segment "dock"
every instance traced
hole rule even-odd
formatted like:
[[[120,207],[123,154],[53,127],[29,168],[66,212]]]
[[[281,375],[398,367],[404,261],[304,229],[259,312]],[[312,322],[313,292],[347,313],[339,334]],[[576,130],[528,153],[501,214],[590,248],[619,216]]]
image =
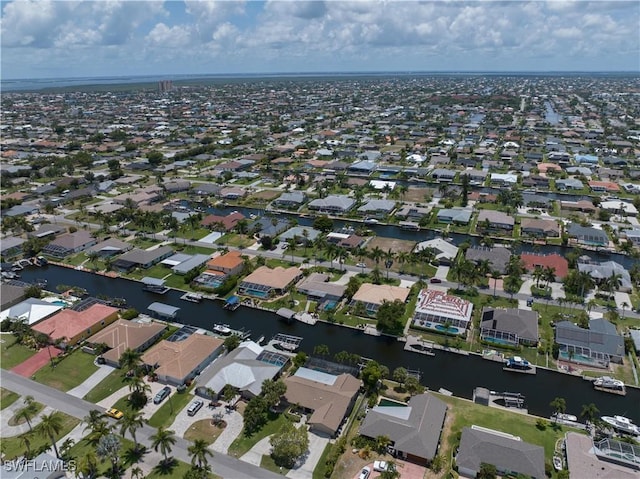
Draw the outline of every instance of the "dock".
[[[530,365],[528,369],[524,369],[512,368],[505,366],[501,369],[504,371],[523,374],[535,375],[537,371],[536,370],[536,366],[534,365]]]
[[[276,311],[276,315],[281,318],[285,321],[289,323],[292,322],[296,314],[295,311],[293,311],[287,308],[281,308]]]
[[[295,319],[300,322],[311,325],[315,325],[317,321],[317,318],[313,315],[309,313],[305,312],[301,312],[299,313],[295,313],[294,318]]]
[[[408,335],[403,350],[412,352],[429,356],[435,356],[434,347],[434,343],[430,341],[426,341],[419,337]]]
[[[502,408],[527,414],[529,413],[525,407],[525,396],[520,393],[504,392],[490,391],[489,400],[489,406],[494,407]]]
[[[171,289],[165,285],[165,280],[151,277],[142,277],[143,286],[143,290],[146,291],[162,295],[168,292]]]
[[[304,338],[300,337],[278,333],[272,339],[269,343],[272,347],[278,350],[292,353],[298,350],[300,344],[303,339]]]
[[[224,306],[223,304],[223,308],[231,311],[235,311],[241,305],[239,296],[232,295],[226,300]]]
[[[181,300],[197,303],[201,302],[203,298],[203,297],[200,293],[187,292],[180,297]]]

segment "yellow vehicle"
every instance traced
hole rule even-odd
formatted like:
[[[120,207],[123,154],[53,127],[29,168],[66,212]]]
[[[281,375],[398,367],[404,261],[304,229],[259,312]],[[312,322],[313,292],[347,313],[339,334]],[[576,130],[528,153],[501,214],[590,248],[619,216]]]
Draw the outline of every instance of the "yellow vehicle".
[[[124,414],[123,412],[115,408],[112,408],[106,411],[106,415],[115,419],[118,420],[122,418]]]

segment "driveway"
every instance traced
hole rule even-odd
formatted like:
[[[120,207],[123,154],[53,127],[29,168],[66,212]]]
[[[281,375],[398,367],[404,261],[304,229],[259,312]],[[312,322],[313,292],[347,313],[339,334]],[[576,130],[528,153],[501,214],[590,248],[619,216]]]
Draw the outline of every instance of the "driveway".
[[[293,479],[311,479],[313,475],[313,472],[326,446],[331,440],[328,436],[322,436],[308,431],[309,443],[309,451],[303,463],[296,468],[290,470],[286,477]]]
[[[49,347],[47,348],[43,348],[34,355],[12,368],[11,371],[24,377],[29,378],[48,363],[51,357],[56,357],[62,353],[62,350],[54,347]]]
[[[446,280],[449,272],[450,268],[449,266],[444,266],[440,265],[442,266],[438,266],[437,270],[434,276],[434,277],[442,280]]]
[[[269,442],[271,436],[267,436],[259,441],[246,453],[242,456],[240,458],[241,461],[258,466],[261,464],[263,454],[264,455],[269,455],[271,451],[271,446]]]

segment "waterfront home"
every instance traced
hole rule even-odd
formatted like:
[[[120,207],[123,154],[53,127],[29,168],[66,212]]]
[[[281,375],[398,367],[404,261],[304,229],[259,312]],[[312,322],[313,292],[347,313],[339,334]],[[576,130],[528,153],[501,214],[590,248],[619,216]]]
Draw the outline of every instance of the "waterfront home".
[[[619,200],[610,200],[608,201],[604,201],[600,203],[600,208],[611,212],[617,214],[624,216],[638,216],[638,210],[633,203],[625,201]]]
[[[287,387],[284,398],[287,403],[302,409],[310,415],[305,423],[310,426],[310,430],[335,437],[344,420],[350,413],[353,407],[361,386],[361,381],[350,374],[334,375],[300,366],[292,376],[288,376],[284,381]]]
[[[590,201],[584,200],[577,201],[560,201],[560,206],[561,210],[572,211],[578,211],[586,213],[594,213],[597,211],[597,207]]]
[[[640,246],[640,228],[632,228],[634,229],[630,229],[621,231],[621,235],[624,239],[625,238],[636,246]]]
[[[423,289],[419,293],[412,321],[414,327],[422,328],[445,332],[460,335],[464,335],[472,319],[473,303],[456,296],[449,295],[442,291]]]
[[[310,299],[318,301],[322,303],[320,309],[324,307],[332,306],[343,297],[347,286],[330,282],[330,275],[322,273],[312,273],[298,282],[296,286],[297,291],[306,295]]]
[[[581,190],[585,187],[582,181],[576,178],[568,178],[564,179],[556,179],[555,184],[556,188],[561,191],[574,190]]]
[[[308,204],[308,208],[313,211],[317,211],[322,213],[335,214],[343,214],[348,212],[354,207],[356,202],[356,200],[345,195],[330,195],[324,198],[320,198],[313,200]]]
[[[237,200],[247,195],[247,190],[243,188],[239,187],[231,186],[233,187],[224,187],[220,190],[219,195],[222,199],[229,200]]]
[[[453,181],[458,171],[447,169],[441,168],[437,168],[432,171],[431,176],[433,179],[441,183],[448,183]]]
[[[359,236],[355,234],[338,232],[331,232],[326,235],[327,242],[335,244],[340,247],[348,249],[352,249],[357,248],[364,245],[368,238]]]
[[[560,359],[600,367],[608,367],[610,362],[622,363],[625,352],[623,339],[617,331],[615,325],[604,319],[598,318],[589,321],[589,329],[584,329],[569,321],[562,321],[556,324],[555,333],[555,342],[560,346]]]
[[[522,475],[534,479],[545,479],[545,455],[543,447],[525,442],[518,437],[498,431],[473,426],[463,428],[458,451],[455,460],[459,473],[465,477],[476,477],[480,470],[483,463],[493,465],[500,476],[518,476]]]
[[[306,196],[304,192],[298,191],[294,191],[290,192],[285,192],[272,202],[272,206],[277,208],[296,209],[300,207],[304,204],[306,200]]]
[[[490,173],[490,182],[492,185],[507,186],[513,186],[517,184],[518,178],[518,174],[509,173],[505,174],[497,173]]]
[[[496,230],[505,230],[512,231],[514,226],[515,222],[513,217],[501,211],[489,210],[481,210],[478,215],[477,228],[479,229],[486,228]]]
[[[427,207],[423,207],[412,205],[404,205],[396,211],[395,215],[396,217],[408,220],[417,221],[430,214],[431,208]]]
[[[459,248],[453,244],[441,238],[435,238],[430,240],[424,241],[417,244],[414,249],[414,252],[418,253],[426,249],[430,249],[434,251],[436,260],[441,264],[450,264],[457,255],[459,250]]]
[[[593,180],[588,182],[589,188],[590,186],[591,191],[596,192],[619,192],[620,188],[618,184],[610,181],[597,181]]]
[[[538,341],[538,313],[534,311],[524,310],[516,308],[497,308],[485,307],[482,312],[480,328],[480,340],[495,343],[499,345],[506,344],[513,346],[526,345],[536,345]]]
[[[304,245],[306,241],[309,245],[316,239],[318,235],[322,234],[322,232],[311,227],[305,226],[296,226],[291,228],[290,228],[279,236],[280,243],[285,242],[292,238],[295,238],[298,245]]]
[[[181,260],[170,264],[172,272],[176,274],[183,275],[187,274],[194,269],[198,269],[208,261],[211,255],[201,254],[196,254],[194,255],[183,255],[187,258],[181,258]],[[174,255],[162,261],[163,264],[171,260],[171,259],[177,255]]]
[[[245,218],[241,213],[235,211],[225,216],[213,215],[209,215],[202,219],[200,224],[204,227],[214,230],[224,231],[228,232],[233,230],[236,226],[239,221]]]
[[[215,337],[197,333],[192,333],[187,338],[177,341],[163,340],[144,353],[141,359],[144,364],[157,374],[159,382],[177,386],[185,384],[192,380],[210,364],[223,350],[224,340]]]
[[[618,285],[614,287],[614,290],[622,292],[632,292],[632,284],[630,274],[622,265],[614,261],[598,262],[584,262],[579,260],[577,266],[579,271],[588,273],[593,278],[598,285],[614,275],[618,277],[619,281]]]
[[[54,315],[38,323],[31,328],[35,331],[42,333],[48,336],[51,342],[61,341],[61,345],[64,347],[72,346],[101,330],[118,319],[119,310],[115,308],[99,303],[95,303],[86,309],[79,311],[68,309],[61,310]]]
[[[8,261],[22,254],[22,246],[26,240],[22,238],[18,237],[11,236],[3,239],[0,243],[0,256],[3,261]]]
[[[0,321],[7,319],[14,321],[18,321],[30,326],[35,324],[51,316],[61,310],[64,306],[54,303],[35,298],[27,298],[22,301],[12,305],[6,309],[3,309],[0,313]],[[3,282],[2,295],[4,296],[6,290]]]
[[[120,358],[124,352],[128,349],[141,352],[145,350],[161,337],[163,333],[166,329],[166,325],[158,322],[138,322],[121,319],[118,320],[87,339],[87,343],[94,346],[101,345],[106,345],[108,349],[100,356],[105,360],[105,364],[115,367],[120,367]]]
[[[261,266],[246,277],[240,284],[238,289],[238,293],[264,299],[284,294],[302,275],[302,271],[296,267],[291,267],[287,268],[279,267],[272,269],[266,266]]]
[[[382,219],[391,214],[394,209],[396,205],[395,201],[391,200],[381,199],[368,199],[365,204],[364,204],[357,209],[358,213],[362,215],[375,217],[376,218]]]
[[[94,245],[87,249],[87,253],[95,252],[102,258],[114,256],[129,251],[133,248],[133,244],[114,238],[110,238]]]
[[[556,253],[545,255],[536,253],[522,252],[520,258],[524,264],[525,269],[530,273],[534,271],[537,266],[544,268],[551,267],[554,271],[556,280],[562,280],[568,273],[568,261],[562,256]]]
[[[521,218],[521,234],[537,237],[560,237],[560,227],[556,220],[530,218]]]
[[[27,286],[20,286],[2,282],[0,284],[0,311],[4,311],[13,306],[24,300],[26,295],[25,292]]]
[[[56,238],[43,248],[42,253],[58,258],[64,258],[67,256],[83,251],[97,243],[97,239],[92,236],[91,232],[83,230],[80,230],[73,233],[64,234]]]
[[[497,271],[501,274],[505,274],[511,255],[511,251],[504,247],[499,246],[493,247],[475,246],[468,249],[465,254],[466,259],[475,263],[485,260],[488,260],[492,269]]]
[[[172,248],[168,246],[161,246],[151,250],[146,250],[135,248],[128,252],[120,256],[117,260],[113,262],[112,266],[114,270],[124,272],[129,272],[137,267],[139,268],[146,269],[158,263],[171,256],[174,252]]]
[[[250,223],[248,227],[249,231],[254,231],[259,238],[266,236],[273,238],[288,229],[290,224],[288,220],[279,218],[261,217]]]
[[[398,300],[405,303],[411,291],[407,288],[389,285],[378,285],[370,283],[363,283],[353,297],[350,304],[354,306],[358,303],[362,304],[366,312],[370,315],[375,315],[377,311],[384,301],[388,301],[392,302]]]
[[[245,399],[249,399],[260,394],[263,382],[268,379],[273,380],[277,378],[286,364],[289,360],[288,356],[270,351],[265,352],[263,347],[252,341],[245,341],[240,343],[238,347],[214,362],[201,376],[198,381],[199,386],[195,393],[208,398],[207,388],[212,390],[219,395],[226,385],[232,385]]]
[[[237,275],[241,273],[245,264],[240,251],[230,251],[222,255],[217,256],[209,260],[206,265],[207,270],[223,272],[226,275]]]
[[[384,436],[389,438],[397,456],[405,460],[424,465],[428,464],[437,454],[447,410],[447,404],[429,392],[411,397],[407,404],[393,402],[393,405],[378,405],[369,409],[359,428],[359,434],[374,440],[379,437]]]
[[[454,207],[452,208],[444,208],[439,210],[437,214],[437,218],[438,222],[443,223],[452,224],[467,225],[471,218],[473,212],[471,208]]]
[[[572,432],[566,432],[564,440],[567,463],[567,468],[570,472],[570,479],[595,478],[638,479],[638,459],[640,455],[640,448],[636,445],[616,440],[610,437],[606,437],[596,442],[589,436],[582,433]]]
[[[604,246],[608,245],[609,241],[607,234],[603,230],[592,227],[586,227],[576,223],[570,223],[566,229],[566,231],[569,237],[575,239],[576,243],[592,246]]]

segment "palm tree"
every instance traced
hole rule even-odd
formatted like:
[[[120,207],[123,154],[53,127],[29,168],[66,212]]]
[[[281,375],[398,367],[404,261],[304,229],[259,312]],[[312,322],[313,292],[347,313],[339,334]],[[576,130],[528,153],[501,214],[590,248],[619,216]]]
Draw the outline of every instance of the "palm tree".
[[[46,438],[49,438],[53,446],[56,457],[59,458],[59,454],[56,443],[56,436],[61,432],[62,428],[62,417],[54,412],[48,415],[42,416],[41,421],[38,427],[40,434]]]
[[[563,414],[566,410],[566,401],[564,398],[560,397],[556,397],[550,404],[550,406],[554,409],[555,413],[555,422],[557,422],[559,414]]]
[[[393,252],[390,247],[386,253],[384,253],[384,263],[386,271],[386,275],[388,281],[389,278],[389,270],[392,265],[394,260],[396,256],[394,252]]]
[[[208,445],[206,441],[202,439],[196,439],[191,446],[188,447],[188,452],[191,457],[191,464],[199,469],[207,468],[208,463],[208,457],[213,457],[213,453],[208,449]]]
[[[494,281],[493,296],[495,299],[496,295],[497,280],[501,278],[501,276],[502,276],[500,272],[496,270],[492,270],[491,273],[491,277]]]
[[[142,479],[144,476],[144,472],[140,467],[136,466],[131,469],[131,479]]]
[[[542,266],[538,265],[536,265],[532,274],[533,279],[536,283],[536,287],[538,287],[539,289],[540,281],[544,276],[544,270]]]
[[[594,403],[590,403],[590,404],[582,406],[582,410],[580,416],[585,419],[588,423],[592,423],[600,411],[599,410]]]
[[[305,227],[302,231],[302,235],[304,240],[304,254],[306,258],[307,249],[308,245],[309,232]]]
[[[19,436],[20,445],[25,447],[26,451],[25,454],[25,458],[30,459],[31,457],[31,448],[30,450],[31,442],[32,438],[33,440],[33,435],[31,431],[28,432],[23,434]]]
[[[542,279],[546,284],[547,288],[548,287],[550,283],[555,281],[556,277],[556,272],[554,267],[548,266],[544,268],[543,273]]]
[[[380,260],[384,257],[384,252],[380,247],[376,246],[369,252],[369,256],[376,264],[376,266],[379,265]]]
[[[96,251],[89,251],[87,254],[88,259],[89,263],[91,263],[95,270],[95,266],[97,261],[100,256],[98,252]]]
[[[131,436],[134,441],[134,450],[138,450],[138,445],[136,437],[136,433],[137,429],[141,428],[145,423],[141,411],[127,409],[124,414],[120,421],[120,434],[124,437],[126,432],[129,432]]]
[[[629,304],[625,301],[626,302],[622,302],[621,306],[622,312],[622,318],[620,319],[624,319],[625,317],[625,309],[629,307]]]
[[[36,415],[36,405],[33,396],[27,395],[23,401],[25,406],[16,412],[15,416],[17,420],[25,419],[29,426],[29,430],[32,431],[31,419]]]
[[[168,430],[161,426],[156,433],[150,437],[154,451],[158,452],[159,449],[164,456],[164,463],[168,462],[167,454],[171,452],[173,446],[176,442],[176,437],[174,431]]]
[[[101,458],[108,458],[111,463],[111,469],[107,477],[118,478],[120,477],[121,472],[118,465],[120,457],[121,443],[119,437],[114,434],[109,434],[101,438],[96,448],[97,455]]]
[[[96,409],[90,410],[88,415],[83,418],[83,422],[87,425],[84,429],[85,432],[87,429],[94,430],[99,427],[106,423],[103,413]]]
[[[142,363],[142,355],[139,351],[128,348],[120,355],[119,363],[121,368],[126,374],[130,371],[137,373],[139,368]]]
[[[81,477],[84,479],[92,479],[97,476],[98,470],[98,460],[95,453],[91,450],[88,450],[79,460],[76,466],[76,470],[75,471],[76,477]]]

